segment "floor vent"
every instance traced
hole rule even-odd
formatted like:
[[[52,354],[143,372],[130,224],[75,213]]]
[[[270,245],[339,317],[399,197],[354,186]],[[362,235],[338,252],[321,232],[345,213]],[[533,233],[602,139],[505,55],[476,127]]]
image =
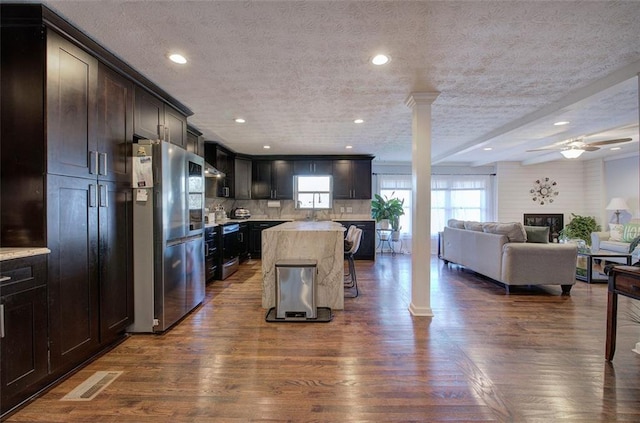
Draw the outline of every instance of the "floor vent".
[[[63,401],[89,401],[94,398],[104,389],[119,376],[124,372],[121,371],[97,371],[90,377],[79,385],[72,391],[60,399]]]

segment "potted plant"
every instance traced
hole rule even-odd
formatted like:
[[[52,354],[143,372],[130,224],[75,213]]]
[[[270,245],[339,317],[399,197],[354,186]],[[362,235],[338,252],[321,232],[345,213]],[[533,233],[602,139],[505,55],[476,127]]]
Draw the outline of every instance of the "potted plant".
[[[376,221],[380,223],[380,229],[389,229],[390,226],[394,234],[398,232],[400,228],[399,221],[400,216],[404,215],[404,211],[403,207],[404,201],[394,197],[390,198],[386,196],[383,197],[375,193],[375,197],[372,201],[372,211],[371,209],[372,216]]]
[[[592,216],[582,216],[572,213],[572,219],[559,233],[561,239],[567,240],[574,239],[579,239],[584,240],[587,245],[591,246],[591,233],[594,232],[600,231],[600,227]]]

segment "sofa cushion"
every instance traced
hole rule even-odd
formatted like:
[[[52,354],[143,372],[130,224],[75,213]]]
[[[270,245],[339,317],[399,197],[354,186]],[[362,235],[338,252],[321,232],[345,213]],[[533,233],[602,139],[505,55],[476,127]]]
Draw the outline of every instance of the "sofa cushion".
[[[460,229],[464,229],[464,221],[459,220],[455,219],[449,219],[447,223],[447,226],[453,228]]]
[[[546,227],[538,226],[529,226],[525,225],[524,227],[526,234],[526,242],[533,243],[549,243],[549,232],[550,228],[545,226]]]
[[[527,238],[523,223],[518,222],[513,222],[509,223],[483,223],[483,231],[487,233],[499,234],[507,236],[509,242],[525,242]]]
[[[623,231],[624,225],[622,224],[617,224],[611,223],[609,224],[610,232],[610,238],[608,238],[612,241],[622,241],[623,239]]]
[[[640,236],[640,223],[626,223],[623,228],[623,232],[622,241],[627,242],[631,242],[635,238],[639,236]]]
[[[629,248],[630,244],[625,242],[622,242],[606,240],[600,242],[600,250],[604,250],[621,253],[628,253]]]
[[[481,232],[483,232],[483,223],[474,221],[464,221],[464,229]]]

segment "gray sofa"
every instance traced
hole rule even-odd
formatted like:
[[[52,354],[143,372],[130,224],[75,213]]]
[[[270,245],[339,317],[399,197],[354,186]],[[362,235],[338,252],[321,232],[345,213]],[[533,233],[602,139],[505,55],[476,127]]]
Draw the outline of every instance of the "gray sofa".
[[[441,256],[445,263],[456,263],[504,284],[508,293],[510,285],[560,285],[564,294],[569,294],[571,288],[576,282],[577,245],[570,243],[564,244],[550,243],[542,241],[549,234],[538,235],[531,231],[529,237],[539,242],[527,242],[527,231],[523,225],[518,223],[501,224],[496,223],[464,222],[451,219],[444,229]],[[544,230],[549,228],[539,228]]]
[[[616,237],[614,233],[614,226],[618,226],[622,227],[624,225],[618,225],[610,224],[612,230],[608,232],[591,232],[591,251],[602,251],[628,254],[631,242],[623,239],[620,234]],[[640,260],[640,244],[632,253],[632,264]],[[640,219],[632,219],[627,226],[635,225],[636,227],[640,226]],[[610,261],[626,264],[626,259],[621,259],[611,258],[607,260]],[[628,239],[638,235],[638,231],[636,229]]]

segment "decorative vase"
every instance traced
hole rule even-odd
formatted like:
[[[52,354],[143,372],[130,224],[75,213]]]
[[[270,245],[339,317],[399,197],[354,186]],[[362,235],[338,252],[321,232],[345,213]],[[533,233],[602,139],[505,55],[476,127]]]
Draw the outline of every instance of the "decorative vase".
[[[380,229],[386,230],[390,229],[390,223],[388,219],[383,219],[379,221],[379,225]]]

